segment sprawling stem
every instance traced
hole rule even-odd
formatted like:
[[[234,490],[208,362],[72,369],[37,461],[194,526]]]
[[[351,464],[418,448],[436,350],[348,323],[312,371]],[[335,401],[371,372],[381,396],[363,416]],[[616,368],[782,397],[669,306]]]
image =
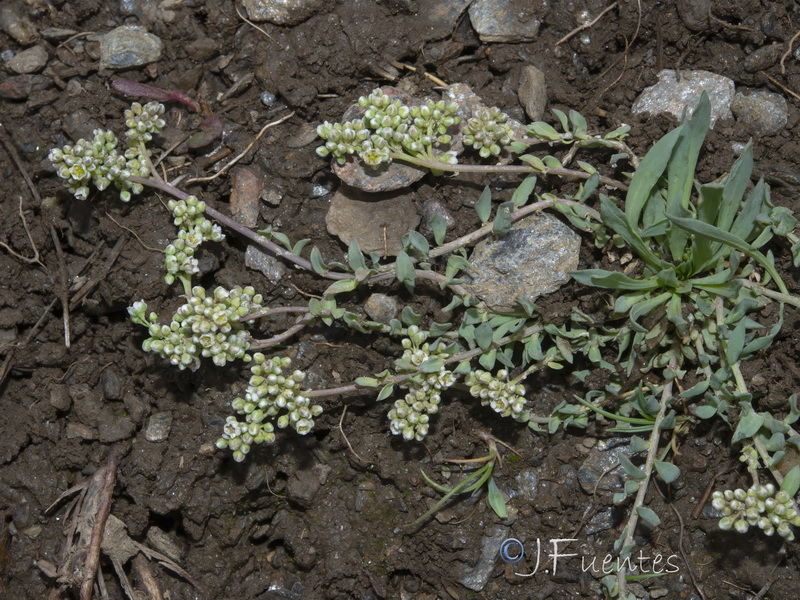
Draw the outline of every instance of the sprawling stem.
[[[536,173],[587,180],[592,175],[584,171],[544,166],[544,171],[525,165],[479,165],[457,164],[452,165],[436,159],[415,157],[405,154],[393,153],[391,158],[426,168],[432,171],[460,173]],[[600,175],[600,183],[622,191],[628,190],[628,186],[622,182]]]
[[[620,547],[620,558],[626,558],[622,556],[634,543],[633,539],[639,516],[638,509],[644,506],[644,502],[658,452],[661,424],[664,420],[672,397],[672,391],[674,380],[670,378],[662,388],[659,411],[655,419],[649,441],[649,447],[643,471],[646,477],[639,482],[639,488],[627,522],[625,526],[625,536]],[[622,559],[618,573],[619,598],[626,598],[626,570],[625,561]],[[678,362],[677,358],[678,350],[673,350],[668,366],[673,371],[677,368]]]

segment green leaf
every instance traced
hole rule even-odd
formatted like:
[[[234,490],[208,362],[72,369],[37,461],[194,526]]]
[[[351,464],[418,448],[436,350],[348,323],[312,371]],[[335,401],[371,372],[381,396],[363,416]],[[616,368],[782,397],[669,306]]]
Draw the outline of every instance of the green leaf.
[[[660,524],[660,520],[656,513],[651,509],[645,506],[637,507],[637,513],[642,520],[649,526],[652,528],[657,528]]]
[[[487,491],[487,501],[492,509],[499,518],[504,519],[507,517],[507,513],[505,499],[502,493],[496,485],[493,477],[488,478]]]
[[[401,251],[396,257],[395,268],[396,278],[407,287],[408,291],[413,293],[415,282],[415,270],[414,263],[405,251]]]
[[[299,241],[295,244],[291,250],[292,253],[299,256],[304,248],[310,243],[310,239],[306,238]]]
[[[573,135],[578,138],[584,138],[588,129],[586,120],[581,114],[574,110],[569,110],[569,119],[572,126]]]
[[[584,269],[586,270],[568,271],[569,275],[573,277],[576,281],[585,285],[609,289],[622,290],[651,291],[656,289],[660,286],[659,282],[652,279],[634,279],[621,272],[613,271],[608,271],[601,269]]]
[[[620,453],[619,458],[620,464],[627,475],[636,481],[643,481],[647,476],[643,470],[633,464],[628,457]]]
[[[292,245],[287,235],[277,231],[271,231],[271,236],[283,245],[286,249],[291,251]]]
[[[354,238],[350,243],[348,247],[348,264],[353,271],[360,269],[367,269],[366,264],[362,253],[357,242]]]
[[[680,475],[680,469],[676,466],[670,463],[662,461],[655,461],[655,467],[657,472],[663,481],[668,484],[673,483]]]
[[[635,435],[631,437],[630,444],[630,449],[633,454],[643,452],[648,450],[650,445],[648,441],[638,436]]]
[[[359,377],[355,379],[355,385],[362,387],[369,388],[373,388],[377,387],[379,383],[377,379],[370,377]]]
[[[642,160],[631,181],[625,200],[625,214],[628,221],[632,224],[638,223],[641,214],[646,204],[653,193],[653,189],[662,175],[670,158],[674,146],[683,126],[679,127],[662,137],[648,152]]]
[[[527,126],[526,128],[535,138],[551,141],[555,141],[561,139],[561,134],[554,128],[545,122],[537,121]]]
[[[433,232],[434,240],[437,245],[441,245],[444,241],[446,233],[447,225],[445,219],[440,214],[436,213],[429,221],[429,226],[432,232]]]
[[[511,212],[510,212],[513,207],[510,202],[504,202],[497,209],[493,223],[492,231],[494,235],[505,235],[509,230],[512,224]]]
[[[354,278],[345,279],[336,281],[327,288],[324,293],[325,296],[333,296],[337,294],[349,292],[355,290],[358,285],[358,281]]]
[[[420,366],[420,371],[423,373],[434,373],[439,371],[444,368],[444,362],[442,358],[436,357],[434,358],[430,358],[424,361]]]
[[[753,168],[752,141],[749,141],[742,153],[732,166],[730,173],[725,181],[722,200],[716,221],[708,221],[725,231],[730,231],[736,216],[742,206],[744,195],[750,180]]]
[[[532,155],[526,154],[526,155],[518,156],[520,160],[528,164],[533,168],[538,171],[546,171],[546,167],[544,162],[538,157]]]
[[[490,189],[487,185],[484,189],[475,205],[475,209],[479,219],[480,219],[481,223],[488,223],[491,213],[491,206],[492,202]]]
[[[800,465],[795,465],[785,476],[780,488],[781,490],[786,492],[791,498],[794,498],[800,488]]]
[[[481,350],[486,351],[492,346],[493,333],[492,326],[487,322],[482,323],[474,330],[475,340]]]
[[[697,160],[709,127],[711,109],[708,95],[704,92],[691,117],[682,124],[680,134],[672,151],[667,168],[667,203],[666,212],[668,216],[685,216],[688,210],[692,191]],[[682,261],[688,237],[685,231],[672,228],[668,235],[668,243],[674,262]]]
[[[535,174],[529,174],[514,191],[512,195],[511,201],[510,201],[514,208],[518,208],[524,205],[528,200],[537,182],[537,178]]]
[[[714,417],[717,413],[717,407],[710,405],[702,405],[695,408],[695,413],[699,418],[704,419],[708,419]]]
[[[384,386],[379,393],[376,400],[378,401],[382,401],[386,399],[392,395],[394,389],[394,385],[395,384],[391,383]]]
[[[762,253],[740,238],[715,226],[690,218],[668,216],[669,219],[679,227],[687,231],[727,245],[746,254],[760,264],[775,281],[781,292],[788,294],[788,290],[772,262]]]
[[[560,123],[562,128],[566,132],[570,131],[569,127],[569,123],[566,115],[563,111],[553,108],[555,109],[551,109],[552,113],[556,116]]]
[[[406,250],[410,250],[413,249],[418,254],[420,259],[427,259],[430,247],[427,239],[423,235],[416,231],[411,231],[403,236],[402,241]]]
[[[742,318],[730,334],[727,344],[726,351],[726,360],[732,365],[738,362],[745,344],[746,328],[745,330],[746,320]]]
[[[743,409],[739,422],[733,436],[731,443],[734,444],[746,439],[753,437],[758,431],[764,423],[764,416],[754,412],[749,402],[741,402]]]
[[[325,275],[327,268],[323,260],[320,252],[317,247],[313,247],[311,251],[310,260],[314,272],[320,275]]]
[[[479,364],[487,370],[492,370],[494,367],[496,359],[496,350],[491,350],[481,355],[479,359]]]
[[[638,256],[655,270],[661,270],[662,266],[662,262],[647,246],[641,238],[637,230],[636,221],[634,221],[617,207],[611,199],[604,195],[600,195],[601,209],[601,217],[604,224],[610,228],[627,242]]]
[[[422,316],[418,314],[409,306],[405,306],[401,312],[401,319],[403,324],[407,326],[419,325],[421,321]]]

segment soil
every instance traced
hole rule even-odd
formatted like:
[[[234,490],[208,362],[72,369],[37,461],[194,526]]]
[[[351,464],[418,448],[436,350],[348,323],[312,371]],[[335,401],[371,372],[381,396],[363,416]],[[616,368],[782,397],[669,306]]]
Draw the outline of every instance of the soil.
[[[580,14],[598,15],[609,3],[593,0],[545,3],[536,42],[482,44],[465,15],[444,26],[417,15],[439,2],[420,0],[332,1],[299,25],[253,27],[240,19],[232,1],[100,3],[91,0],[3,2],[41,31],[49,27],[103,33],[122,24],[141,24],[164,42],[161,61],[119,73],[99,68],[96,43],[85,35],[47,38],[48,66],[17,99],[1,98],[0,257],[0,508],[6,516],[0,537],[0,597],[12,599],[77,598],[77,589],[63,590],[40,567],[63,560],[66,502],[46,510],[65,491],[95,474],[115,443],[122,451],[111,509],[133,539],[172,557],[203,589],[198,590],[185,578],[154,566],[163,597],[260,600],[283,598],[602,598],[598,578],[580,567],[611,554],[626,511],[612,505],[613,486],[586,493],[577,472],[599,445],[619,443],[600,426],[538,435],[454,394],[447,397],[425,443],[404,443],[388,432],[388,403],[366,396],[323,399],[325,411],[306,438],[281,431],[275,445],[256,448],[241,465],[213,446],[247,371],[238,365],[181,372],[141,349],[143,331],[129,321],[126,308],[140,298],[165,315],[177,307],[179,291],[163,282],[163,248],[176,232],[160,195],[148,192],[123,205],[110,190],[80,203],[66,192],[46,159],[49,149],[90,135],[95,126],[120,130],[122,112],[132,101],[111,89],[111,80],[122,77],[203,98],[225,125],[223,140],[201,152],[175,150],[169,177],[204,177],[247,148],[263,125],[294,111],[293,118],[267,131],[239,163],[264,176],[280,205],[261,204],[258,227],[270,224],[294,241],[308,237],[328,258],[342,257],[346,248],[325,230],[327,207],[338,180],[314,150],[313,129],[322,120],[336,121],[355,98],[381,85],[399,85],[423,95],[436,93],[425,73],[471,86],[486,101],[524,119],[515,91],[521,66],[534,63],[546,74],[549,108],[578,109],[596,131],[631,124],[631,144],[640,156],[675,123],[669,119],[631,114],[631,103],[661,68],[704,69],[732,78],[740,88],[771,89],[789,101],[789,124],[779,133],[754,140],[757,173],[773,184],[773,201],[798,212],[798,161],[800,65],[792,55],[778,62],[800,23],[795,3],[767,0],[642,2],[620,1],[602,20],[557,46],[555,42],[578,25]],[[796,545],[752,531],[744,536],[719,530],[709,509],[692,514],[712,478],[717,489],[749,486],[724,422],[702,422],[679,436],[676,460],[684,475],[661,496],[652,485],[646,503],[662,518],[659,528],[637,533],[645,568],[662,574],[631,585],[638,598],[749,598],[768,587],[767,598],[797,598],[800,557]],[[487,431],[520,451],[494,478],[509,497],[510,517],[501,523],[481,497],[461,499],[413,533],[403,528],[437,498],[419,475],[439,473],[441,460],[484,455],[478,432]],[[384,339],[321,326],[305,332],[286,347],[313,387],[334,387],[388,367],[399,351]],[[328,284],[290,267],[275,284],[244,266],[244,241],[232,235],[203,257],[202,286],[253,284],[271,306],[303,304]],[[745,366],[745,377],[761,395],[760,405],[782,415],[799,379],[798,319],[792,314],[773,348]],[[449,235],[461,235],[477,225],[472,204],[487,181],[476,177],[427,178],[414,185],[416,203],[436,198],[456,218]],[[720,121],[707,140],[699,178],[706,182],[725,173],[732,162],[731,142],[745,142],[748,135],[734,120]],[[531,572],[537,539],[543,563],[533,577],[521,577],[494,556],[480,558],[487,538],[519,538],[529,555],[519,572]],[[552,375],[527,381],[532,406],[541,415],[572,395],[572,380]],[[196,130],[203,118],[171,102],[162,147]],[[227,175],[185,187],[222,212],[229,212],[230,179]],[[564,314],[586,292],[573,283],[541,303],[552,314]],[[432,289],[411,297],[395,287],[382,290],[432,314],[444,299]],[[782,51],[755,71],[744,70],[744,58],[775,43]],[[458,581],[490,559],[488,579],[478,592]],[[783,276],[796,292],[799,284],[786,247],[775,246]],[[111,565],[101,561],[109,599],[125,597]],[[579,555],[551,565],[552,539],[576,538],[558,550]],[[261,323],[257,334],[264,338],[286,329],[289,319]],[[392,82],[382,76],[391,60],[412,66]],[[69,310],[70,344],[66,348],[61,297],[76,299]],[[495,179],[498,197],[509,195],[518,179]],[[25,47],[2,32],[0,47],[16,53]],[[165,441],[150,441],[159,422],[171,427]],[[561,181],[542,181],[538,192],[561,188]],[[261,101],[264,91],[277,97],[270,108]],[[123,17],[117,5],[135,7]]]

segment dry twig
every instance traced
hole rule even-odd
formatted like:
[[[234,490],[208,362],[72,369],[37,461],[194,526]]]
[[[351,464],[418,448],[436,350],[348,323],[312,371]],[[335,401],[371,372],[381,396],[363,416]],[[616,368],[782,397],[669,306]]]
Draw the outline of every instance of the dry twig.
[[[44,267],[40,260],[40,255],[30,232],[23,210],[23,203],[22,196],[19,196],[19,214],[23,224],[26,233],[33,250],[34,256],[29,258],[16,252],[8,245],[0,241],[0,246],[7,250],[12,255],[29,264],[38,264]]]
[[[287,115],[277,120],[267,124],[262,128],[250,144],[238,155],[224,166],[216,173],[212,176],[192,178],[187,180],[185,183],[187,185],[193,183],[210,181],[215,179],[223,174],[246,155],[267,130],[284,122],[295,115],[294,110]]]
[[[614,2],[600,13],[598,16],[589,22],[585,23],[574,29],[567,34],[553,45],[557,46],[567,41],[580,32],[593,26],[606,14],[618,6],[618,2]]]
[[[51,224],[50,229],[51,235],[56,252],[59,266],[59,274],[60,282],[59,299],[62,305],[63,311],[64,335],[65,346],[68,350],[71,345],[69,299],[69,294],[68,275],[63,250],[54,227]]]
[[[800,37],[800,30],[798,30],[793,37],[789,40],[787,49],[780,59],[781,73],[785,75],[785,61],[787,57],[791,54],[794,42]]]

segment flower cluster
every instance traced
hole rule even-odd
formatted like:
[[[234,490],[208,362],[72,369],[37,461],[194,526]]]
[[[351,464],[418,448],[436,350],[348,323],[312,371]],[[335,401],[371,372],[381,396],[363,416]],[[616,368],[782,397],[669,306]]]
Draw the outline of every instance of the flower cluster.
[[[164,128],[166,123],[162,117],[166,108],[161,104],[157,102],[150,102],[143,106],[136,101],[124,114],[127,129],[126,136],[129,146],[134,146],[141,142],[146,143],[152,140],[153,134],[159,132]]]
[[[150,166],[149,155],[143,143],[152,139],[152,134],[161,131],[165,124],[164,120],[159,117],[165,111],[162,104],[151,102],[143,107],[136,102],[125,112],[128,129],[126,136],[128,148],[122,156],[117,151],[118,140],[113,131],[94,129],[92,142],[80,138],[74,146],[69,145],[51,150],[48,157],[56,169],[59,177],[66,180],[67,186],[76,198],[84,200],[89,196],[89,183],[102,191],[112,183],[120,190],[120,198],[127,202],[133,194],[140,193],[144,187],[140,184],[132,182],[128,179],[133,175],[146,178],[150,175]]]
[[[429,157],[451,164],[457,163],[455,151],[434,152],[434,147],[445,146],[451,143],[452,137],[446,132],[453,126],[459,123],[460,118],[457,114],[458,104],[451,102],[429,100],[421,106],[408,107],[398,99],[392,99],[380,89],[376,89],[370,95],[360,97],[357,104],[366,111],[362,118],[342,123],[325,122],[317,127],[317,134],[327,142],[316,150],[322,158],[332,154],[341,165],[345,162],[347,155],[356,154],[366,165],[375,166],[391,162],[392,156],[405,154],[417,157]]]
[[[488,405],[499,414],[505,417],[509,416],[519,421],[525,421],[527,416],[525,411],[526,403],[524,385],[508,380],[508,372],[504,369],[498,371],[496,377],[487,371],[478,370],[471,372],[466,376],[465,381],[472,396],[481,400],[482,405]]]
[[[200,357],[211,357],[216,366],[223,366],[228,362],[238,358],[248,361],[252,358],[247,354],[250,342],[250,335],[243,327],[241,318],[248,314],[261,309],[262,297],[251,287],[242,288],[236,287],[229,291],[218,286],[211,296],[207,296],[204,288],[198,286],[191,289],[192,293],[185,304],[178,309],[169,325],[159,325],[156,313],[146,314],[147,306],[144,301],[135,302],[128,310],[133,321],[148,328],[150,335],[143,343],[143,350],[156,352],[181,369],[189,368],[194,371],[200,366]]]
[[[205,203],[190,195],[185,201],[169,200],[168,207],[173,212],[174,222],[179,228],[178,238],[168,245],[165,250],[165,264],[167,272],[164,280],[171,285],[177,277],[183,281],[188,289],[191,275],[198,272],[198,263],[194,255],[197,248],[205,241],[220,241],[224,239],[220,226],[211,222],[204,217]]]
[[[511,143],[513,132],[508,122],[508,116],[496,107],[478,109],[472,118],[468,119],[464,131],[464,143],[479,151],[479,155],[483,158],[499,155],[504,147]]]
[[[451,371],[445,369],[444,361],[448,354],[431,348],[425,341],[429,335],[414,325],[408,328],[408,337],[402,340],[404,352],[396,364],[401,372],[416,373],[400,385],[410,390],[405,397],[396,401],[389,414],[391,432],[396,435],[402,435],[404,439],[421,441],[429,430],[429,415],[437,413],[442,391],[450,387],[456,382],[456,375]]]
[[[712,496],[712,506],[724,514],[718,525],[723,530],[733,529],[741,534],[747,532],[750,526],[757,526],[770,536],[776,533],[788,541],[793,541],[795,536],[791,526],[800,526],[800,517],[788,493],[784,491],[777,491],[773,484],[753,485],[746,491],[742,489],[717,491]]]
[[[312,428],[314,424],[313,418],[322,413],[322,406],[311,405],[310,399],[302,393],[301,384],[305,377],[304,373],[298,370],[285,374],[291,366],[291,360],[287,357],[274,357],[268,360],[262,353],[255,353],[251,367],[251,376],[244,398],[238,396],[231,404],[236,413],[245,417],[245,422],[240,421],[234,416],[227,417],[221,438],[215,443],[219,449],[228,448],[233,451],[233,458],[238,462],[243,461],[252,444],[273,443],[275,439],[273,424],[264,420],[278,415],[282,411],[286,412],[277,418],[276,423],[279,428],[290,426],[301,435],[307,434]]]

